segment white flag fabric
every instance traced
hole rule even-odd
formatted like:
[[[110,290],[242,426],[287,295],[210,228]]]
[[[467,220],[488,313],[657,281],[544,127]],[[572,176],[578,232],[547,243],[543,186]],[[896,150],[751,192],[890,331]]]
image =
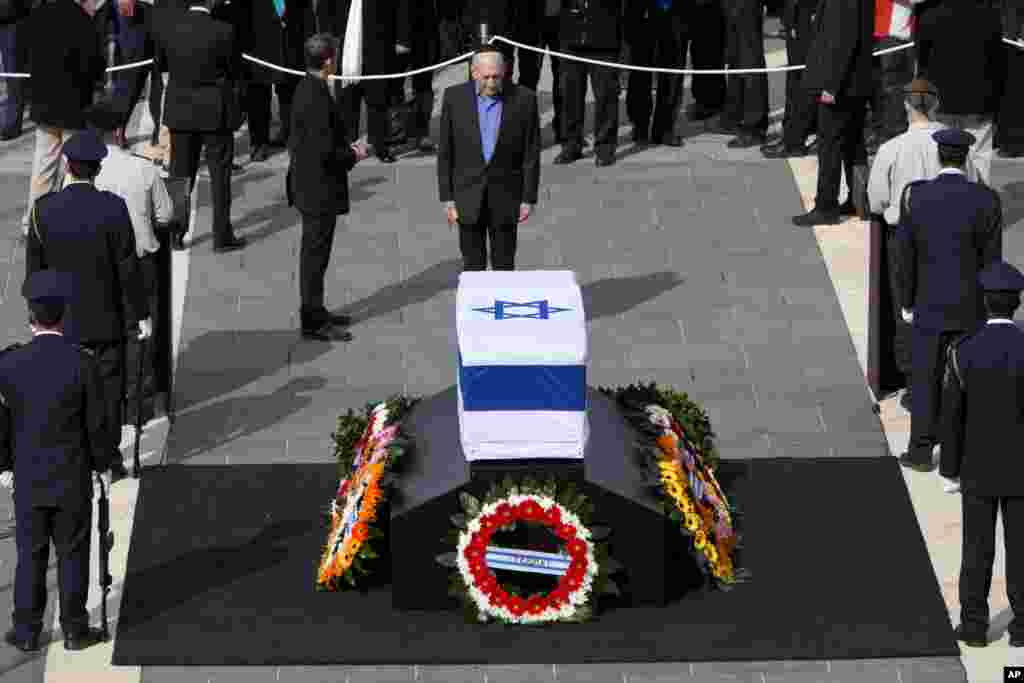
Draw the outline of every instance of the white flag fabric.
[[[344,39],[341,66],[341,76],[346,77],[357,77],[362,75],[363,33],[363,0],[351,0]],[[352,80],[342,80],[342,86],[347,86],[357,82]]]

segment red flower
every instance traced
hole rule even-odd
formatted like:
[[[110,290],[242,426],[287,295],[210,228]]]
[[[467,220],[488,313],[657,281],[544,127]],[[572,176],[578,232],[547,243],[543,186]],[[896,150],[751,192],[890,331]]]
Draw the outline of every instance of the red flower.
[[[504,524],[511,522],[515,514],[515,509],[510,503],[505,502],[498,505],[495,513],[497,517],[499,517]]]
[[[517,596],[512,596],[508,605],[511,612],[516,616],[522,616],[526,610],[526,604],[524,600]]]
[[[574,539],[568,543],[567,547],[568,553],[574,557],[585,556],[587,548],[586,544],[582,540]]]
[[[555,527],[561,523],[561,514],[559,509],[557,506],[553,506],[547,510],[544,516],[544,520]]]
[[[555,533],[560,538],[567,541],[575,538],[576,532],[575,528],[573,526],[566,524],[560,524],[557,528]]]

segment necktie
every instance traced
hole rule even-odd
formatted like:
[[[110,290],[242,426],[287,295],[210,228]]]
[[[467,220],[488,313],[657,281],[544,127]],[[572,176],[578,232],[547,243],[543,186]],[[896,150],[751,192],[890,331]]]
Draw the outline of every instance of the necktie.
[[[285,10],[285,0],[273,0],[274,2],[275,9],[279,18],[283,18]]]

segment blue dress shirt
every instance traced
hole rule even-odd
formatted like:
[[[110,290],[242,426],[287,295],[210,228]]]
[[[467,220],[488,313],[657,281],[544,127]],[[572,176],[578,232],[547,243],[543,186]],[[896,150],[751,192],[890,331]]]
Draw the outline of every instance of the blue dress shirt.
[[[503,103],[501,99],[480,95],[478,92],[477,101],[480,125],[480,132],[484,158],[489,163],[493,155],[496,144],[503,108]]]

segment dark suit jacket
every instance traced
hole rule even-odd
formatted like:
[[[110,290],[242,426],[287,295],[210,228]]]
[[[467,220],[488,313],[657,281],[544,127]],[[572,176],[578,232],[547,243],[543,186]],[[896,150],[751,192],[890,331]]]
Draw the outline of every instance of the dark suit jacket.
[[[395,46],[397,42],[398,0],[363,0],[363,48],[362,53],[364,74],[393,73],[396,62]],[[343,42],[345,37],[350,4],[350,0],[318,0],[316,12],[321,31],[332,33]],[[339,71],[341,60],[339,55]]]
[[[431,65],[440,61],[440,17],[437,5],[438,0],[398,0],[396,19],[396,42],[412,48],[409,62],[416,68]]]
[[[948,478],[960,477],[962,492],[980,496],[1024,496],[1024,454],[1019,447],[1024,434],[1024,333],[1016,325],[999,323],[984,325],[976,334],[953,346],[951,350],[963,381],[962,387],[949,367],[946,375],[943,392],[943,427],[939,473]]]
[[[342,109],[330,96],[326,82],[312,75],[307,75],[298,84],[293,101],[289,142],[290,164],[286,182],[289,202],[305,214],[330,215],[346,214],[349,210],[348,173],[356,163],[356,157],[349,144]]]
[[[816,11],[811,42],[806,60],[807,66],[800,78],[801,87],[814,93],[827,91],[837,97],[867,97],[873,94],[872,59],[874,20],[874,0],[821,0]]]
[[[231,25],[198,10],[167,9],[154,27],[154,40],[158,49],[166,58],[169,81],[165,96],[163,123],[173,130],[208,132],[228,130],[234,104],[230,95],[231,85],[241,77],[241,46]]]
[[[37,270],[51,268],[72,274],[75,280],[74,294],[68,303],[64,324],[65,333],[72,342],[98,342],[119,340],[137,329],[139,320],[149,315],[137,257],[134,233],[125,201],[112,193],[98,190],[90,184],[76,183],[59,192],[46,195],[37,200],[36,207],[39,223],[30,229],[26,245],[26,278]]]
[[[273,0],[243,0],[244,4],[244,22],[240,37],[245,52],[262,60],[294,69],[304,70],[304,41],[315,32],[312,13],[308,0],[286,0],[284,18],[277,15]],[[267,83],[295,83],[298,77],[259,65],[248,63],[248,71],[254,80]]]
[[[560,19],[559,41],[562,48],[582,48],[606,50],[619,50],[623,36],[623,29],[627,16],[627,0],[588,0],[585,11],[575,13],[570,5],[581,4],[578,0],[563,0]]]
[[[997,10],[981,6],[976,0],[946,0],[923,17],[916,31],[916,44],[920,73],[938,88],[940,95],[940,111],[949,114],[993,114],[998,110],[1005,80],[1005,53],[1000,16]]]
[[[0,470],[13,470],[16,502],[33,506],[52,506],[75,510],[92,497],[91,471],[104,471],[110,469],[112,452],[109,447],[114,429],[107,421],[102,398],[102,387],[96,366],[89,355],[61,336],[44,334],[37,336],[28,344],[5,354],[0,360],[0,394],[3,398],[6,415],[0,417]]]
[[[60,0],[35,9],[27,20],[23,33],[27,50],[27,69],[32,75],[31,81],[32,101],[31,107],[32,119],[38,123],[58,128],[76,130],[86,127],[85,111],[92,103],[96,83],[102,76],[105,65],[92,19],[73,0]]]
[[[454,201],[462,224],[477,223],[485,191],[494,224],[517,223],[520,203],[537,204],[540,171],[540,132],[537,96],[532,90],[506,82],[502,116],[493,156],[489,163],[484,160],[480,131],[476,81],[467,82],[447,88],[444,93],[441,115],[440,138],[437,157],[440,202]]]
[[[900,257],[902,261],[900,285],[904,288],[900,296],[901,305],[914,311],[914,325],[934,331],[957,330],[974,330],[984,319],[978,275],[986,266],[1002,257],[1002,210],[999,195],[991,188],[969,181],[961,174],[940,174],[935,180],[917,181],[908,185],[901,200]]]

